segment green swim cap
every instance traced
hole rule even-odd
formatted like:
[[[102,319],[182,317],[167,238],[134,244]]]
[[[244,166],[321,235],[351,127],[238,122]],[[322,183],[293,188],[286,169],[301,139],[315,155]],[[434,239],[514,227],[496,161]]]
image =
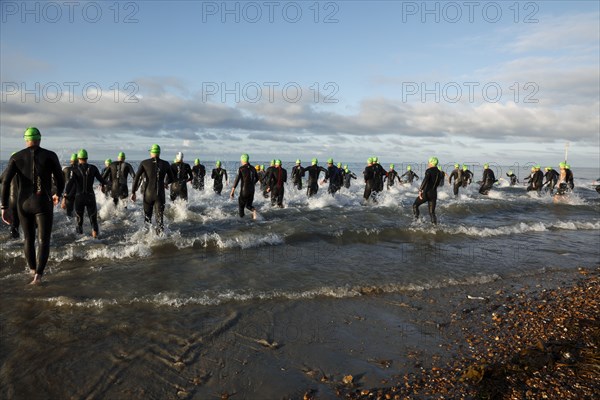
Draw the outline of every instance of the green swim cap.
[[[281,160],[277,159],[276,158],[275,163],[276,167],[278,164],[280,167],[281,163]]]
[[[318,164],[318,160],[317,158],[313,158],[311,162],[313,164],[311,165],[316,165]]]
[[[35,127],[30,127],[25,130],[24,135],[24,140],[29,141],[41,140],[41,134],[39,130]]]
[[[566,163],[564,162],[560,162],[559,164],[559,168],[560,168],[562,169],[566,167]]]
[[[552,167],[548,166],[544,168],[546,172],[547,171],[552,170]]]
[[[438,167],[438,170],[442,171],[442,167],[438,165],[437,169]]]
[[[272,161],[271,159],[270,166],[274,166],[275,162],[275,159],[273,159]]]
[[[153,144],[150,149],[149,152],[152,154],[159,154],[161,153],[161,149],[159,145],[157,144]]]
[[[301,160],[299,159],[297,159],[296,162],[296,164],[301,164]]]
[[[392,162],[392,164],[390,164],[389,168],[392,169],[394,169],[394,165],[395,166]]]
[[[337,167],[340,168],[342,167],[342,163],[340,161],[338,164],[337,162]]]
[[[327,161],[328,164],[333,164],[333,159],[331,158],[330,157]]]
[[[105,161],[105,165],[110,165],[112,162],[112,160],[110,159],[106,159]]]
[[[408,165],[407,167],[407,171],[410,171],[412,169],[411,165]]]
[[[242,154],[240,158],[240,161],[243,162],[248,162],[249,158],[249,155],[247,154]]]
[[[462,167],[463,171],[467,171],[468,170],[468,166],[467,165],[463,165]]]
[[[429,159],[429,163],[433,165],[433,166],[437,166],[439,161],[438,161],[437,157],[432,157]]]
[[[378,161],[378,157],[373,157],[372,159],[374,163],[377,163]]]
[[[483,166],[484,169],[488,169],[489,168],[489,164],[487,163],[486,162]]]
[[[77,158],[80,159],[88,159],[88,154],[86,150],[84,149],[80,149],[77,155]]]
[[[260,165],[260,170],[263,171],[264,171],[264,165]]]
[[[570,169],[570,165],[569,164],[565,164],[565,169]]]
[[[454,168],[459,168],[460,167],[458,163],[455,163],[454,166]]]
[[[542,167],[538,164],[533,167],[537,170],[538,170]]]
[[[368,165],[369,164],[372,164],[373,162],[373,160],[370,156],[367,160]]]
[[[194,161],[195,166],[196,165],[199,165],[200,163],[200,161],[197,157]]]
[[[219,167],[221,166],[221,161],[219,160],[216,161],[216,166]]]
[[[344,165],[343,169],[344,167],[344,169],[348,169],[348,165]]]
[[[70,157],[70,161],[76,161],[77,159],[77,153],[72,153]]]
[[[349,171],[348,167],[346,166],[345,165],[344,170],[347,174]]]
[[[512,169],[511,171],[510,169],[508,172],[508,175],[512,175],[513,173]]]
[[[123,159],[123,161],[126,157],[124,152],[119,152],[118,157],[118,159]]]

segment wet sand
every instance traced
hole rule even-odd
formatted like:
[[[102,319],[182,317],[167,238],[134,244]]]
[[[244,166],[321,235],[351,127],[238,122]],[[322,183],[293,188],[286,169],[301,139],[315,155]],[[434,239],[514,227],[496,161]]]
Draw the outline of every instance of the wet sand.
[[[225,304],[213,307],[186,306],[175,308],[138,305],[133,320],[131,310],[119,305],[90,308],[67,305],[45,305],[29,301],[14,305],[23,316],[17,327],[3,325],[0,377],[2,398],[136,398],[197,399],[220,398],[244,399],[359,398],[508,398],[587,398],[590,382],[598,382],[598,346],[598,337],[588,337],[587,327],[598,328],[598,271],[554,271],[516,278],[504,277],[489,283],[385,294],[364,287],[362,296],[340,299],[272,300]],[[596,364],[578,369],[571,364],[582,360],[589,351]],[[559,350],[567,341],[576,341],[577,352]],[[545,363],[528,365],[528,357],[538,353]],[[561,376],[569,377],[569,388],[565,389]],[[556,336],[559,329],[566,329],[563,334]]]

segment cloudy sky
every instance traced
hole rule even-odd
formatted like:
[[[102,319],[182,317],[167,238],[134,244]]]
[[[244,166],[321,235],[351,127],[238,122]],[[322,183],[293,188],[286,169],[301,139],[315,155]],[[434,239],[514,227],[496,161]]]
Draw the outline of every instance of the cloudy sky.
[[[43,146],[56,151],[63,160],[80,147],[86,147],[94,159],[113,157],[123,149],[131,160],[146,158],[150,144],[159,143],[167,160],[182,150],[187,158],[236,160],[241,152],[250,153],[252,159],[331,157],[349,162],[377,155],[385,162],[419,161],[436,154],[442,161],[557,164],[564,156],[565,143],[569,141],[569,161],[575,166],[599,166],[600,132],[600,13],[597,1],[552,1],[518,2],[296,1],[218,2],[208,1],[39,2],[2,1],[0,45],[1,108],[0,139],[2,160],[23,146],[23,129],[34,124],[43,132]]]

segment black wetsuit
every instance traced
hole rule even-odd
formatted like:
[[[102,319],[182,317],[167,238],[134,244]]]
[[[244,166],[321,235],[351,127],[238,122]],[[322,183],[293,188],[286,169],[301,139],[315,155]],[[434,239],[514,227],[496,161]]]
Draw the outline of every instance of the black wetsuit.
[[[574,188],[574,177],[572,171],[569,169],[567,169],[567,178],[566,176],[567,185],[570,190],[573,190]]]
[[[397,179],[399,183],[402,183],[398,173],[394,170],[393,169],[389,171],[388,171],[384,179],[388,191],[390,189],[390,187],[394,186],[395,180]]]
[[[413,204],[413,210],[416,220],[419,216],[419,206],[427,201],[432,224],[437,224],[437,219],[435,213],[437,198],[437,189],[439,185],[439,181],[443,179],[443,173],[436,167],[431,167],[426,170],[420,189],[421,198],[418,197]]]
[[[267,176],[268,186],[270,188],[271,204],[273,207],[276,203],[278,207],[283,207],[284,188],[284,184],[287,180],[287,172],[284,168],[278,167],[280,168],[274,167]]]
[[[510,186],[514,186],[519,182],[516,175],[513,173],[514,174],[510,174],[506,173],[507,177],[509,177],[510,181]]]
[[[17,200],[19,189],[19,179],[18,175],[15,175],[12,180],[10,184],[9,206],[8,207],[11,211],[13,219],[10,227],[11,235],[14,239],[19,238],[19,231],[20,221],[18,213]],[[0,184],[4,181],[7,170],[6,168],[3,173],[0,177]]]
[[[262,178],[262,183],[261,187],[263,196],[265,198],[269,198],[270,196],[269,191],[268,193],[267,189],[271,190],[270,186],[269,177],[272,171],[275,167],[274,165],[270,165],[264,172],[264,174]]]
[[[414,178],[415,179],[419,179],[419,177],[411,170],[410,170],[406,172],[400,177],[402,178],[406,176],[406,179],[405,183],[413,183]]]
[[[363,171],[363,175],[365,183],[365,188],[363,196],[364,199],[367,200],[372,199],[375,203],[376,201],[375,195],[374,197],[375,192],[374,188],[376,184],[375,179],[375,174],[374,165],[367,165]]]
[[[473,174],[470,170],[466,169],[468,170],[462,170],[461,177],[461,179],[462,187],[465,188],[472,182]]]
[[[332,166],[328,166],[325,179],[329,181],[328,194],[334,195],[341,187],[343,183],[342,170],[334,165],[330,165]]]
[[[234,190],[241,181],[240,193],[238,198],[239,214],[240,218],[245,216],[244,208],[254,212],[253,203],[256,183],[258,180],[258,175],[254,167],[249,164],[246,164],[239,167],[233,186]]]
[[[165,185],[172,183],[174,181],[174,177],[168,162],[157,157],[143,160],[139,166],[132,185],[132,193],[135,194],[143,179],[145,179],[145,188],[143,191],[143,204],[146,223],[151,223],[154,210],[156,212],[157,232],[162,232],[164,228],[164,210],[166,201],[165,196]]]
[[[50,242],[53,220],[52,184],[54,180],[58,194],[62,193],[64,189],[64,178],[58,158],[56,153],[37,146],[32,146],[16,153],[9,159],[2,183],[2,208],[9,208],[10,186],[12,181],[15,177],[19,178],[17,201],[17,210],[24,236],[24,250],[27,263],[30,269],[35,271],[38,275],[42,276],[49,256]],[[38,239],[40,248],[36,258],[35,240],[36,236],[36,227],[38,231]]]
[[[486,168],[483,172],[482,182],[479,191],[480,194],[487,195],[493,186],[496,181],[494,172],[490,168]]]
[[[383,191],[384,183],[384,179],[387,173],[383,167],[378,163],[373,163],[374,181],[374,186],[373,190],[376,192],[380,192]]]
[[[310,197],[314,195],[318,192],[318,180],[320,172],[327,174],[327,170],[320,166],[316,165],[312,165],[304,169],[308,172],[307,189],[307,196]]]
[[[452,179],[454,179],[453,189],[453,193],[456,197],[458,195],[459,189],[462,185],[462,170],[458,168],[455,168],[451,173],[448,179],[449,179],[449,184],[453,183],[452,182]]]
[[[204,165],[200,164],[192,166],[192,171],[193,178],[192,183],[192,187],[195,189],[202,191],[204,190],[204,181],[206,173],[206,170]]]
[[[174,181],[171,185],[170,190],[170,197],[171,201],[175,201],[177,198],[181,198],[186,201],[188,200],[187,182],[193,181],[193,175],[192,170],[189,164],[182,162],[176,162],[171,165],[171,170],[174,177]]]
[[[600,195],[600,185],[597,185],[595,188],[595,189]],[[600,181],[600,178],[598,178],[597,181]]]
[[[66,206],[66,212],[67,216],[71,217],[74,209],[75,199],[76,188],[74,185],[70,192],[65,194],[64,199]],[[76,168],[76,164],[75,162],[70,165],[64,168],[63,169],[64,181],[67,182],[71,179],[73,172],[74,168]]]
[[[545,173],[544,177],[546,180],[543,185],[544,187],[545,185],[547,192],[548,190],[552,194],[556,185],[558,181],[559,176],[558,172],[553,169],[551,169]]]
[[[219,167],[212,170],[211,178],[214,180],[213,187],[213,189],[216,193],[220,195],[222,191],[223,187],[223,179],[224,177],[227,182],[228,179],[226,170],[221,168],[222,167]]]
[[[537,191],[538,193],[542,190],[543,184],[543,180],[544,174],[540,171],[542,170],[538,170],[533,173],[532,173],[531,177],[529,181],[530,182],[528,188],[527,186],[527,191]]]
[[[344,181],[344,187],[346,188],[350,188],[351,184],[351,179],[357,179],[357,177],[354,173],[350,171],[346,172],[344,171],[343,177]]]
[[[292,169],[291,175],[293,184],[298,190],[302,190],[302,180],[304,177],[305,173],[305,169],[300,165],[295,165]]]
[[[111,195],[112,187],[112,183],[110,174],[109,169],[110,171],[110,165],[104,167],[101,172],[101,176],[106,177],[104,178],[106,183],[107,184],[102,187],[102,193],[104,193],[107,198]]]
[[[84,213],[86,209],[93,231],[99,232],[97,217],[97,207],[95,195],[93,187],[94,185],[94,179],[96,179],[104,186],[106,182],[100,173],[97,167],[88,163],[79,164],[73,168],[73,173],[65,188],[65,193],[69,193],[75,186],[75,211],[77,219],[77,233],[83,233],[83,221]]]
[[[112,186],[110,191],[115,205],[118,204],[119,199],[124,199],[128,197],[128,189],[127,182],[128,176],[134,177],[134,172],[133,168],[129,163],[122,161],[114,161],[106,168],[102,175],[106,182]]]
[[[444,186],[446,177],[448,175],[444,172],[446,171],[441,170],[440,171],[442,174],[443,179],[440,181],[439,186],[440,187]]]

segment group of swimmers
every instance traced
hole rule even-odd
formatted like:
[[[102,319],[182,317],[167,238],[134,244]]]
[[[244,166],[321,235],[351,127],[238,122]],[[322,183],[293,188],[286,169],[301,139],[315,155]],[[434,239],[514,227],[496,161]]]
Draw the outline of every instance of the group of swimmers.
[[[26,148],[12,155],[2,176],[2,195],[1,200],[2,220],[10,225],[13,237],[18,238],[19,223],[23,229],[25,258],[33,276],[33,284],[40,283],[48,258],[54,206],[60,202],[69,217],[76,211],[76,232],[81,233],[86,210],[92,227],[92,237],[96,238],[99,233],[94,185],[95,180],[100,183],[102,192],[111,197],[115,205],[128,197],[128,178],[133,177],[130,200],[136,202],[138,189],[141,189],[145,221],[150,224],[154,215],[157,234],[164,230],[165,189],[169,188],[171,201],[188,199],[187,183],[197,190],[204,190],[206,168],[196,158],[193,167],[183,161],[183,153],[178,152],[172,164],[160,158],[161,147],[154,143],[149,150],[150,158],[141,162],[136,173],[123,152],[119,153],[115,162],[107,158],[103,172],[88,162],[88,153],[84,148],[71,155],[70,164],[62,170],[56,153],[40,147],[41,133],[36,127],[28,127],[24,134]],[[253,204],[256,186],[259,185],[264,197],[270,197],[272,206],[282,207],[287,173],[280,159],[273,160],[268,168],[250,165],[248,154],[242,154],[239,167],[230,194],[232,199],[239,184],[238,213],[241,218],[248,209],[256,219],[256,210]],[[346,165],[336,164],[331,158],[327,160],[327,168],[319,166],[317,158],[312,158],[310,166],[304,167],[299,159],[291,171],[292,185],[298,190],[303,190],[303,179],[308,174],[306,196],[311,197],[318,193],[319,183],[329,183],[328,194],[335,195],[342,187],[349,188],[352,180],[358,178]],[[399,175],[392,163],[387,172],[375,157],[369,157],[363,173],[365,187],[363,195],[365,201],[376,203],[378,194],[387,186],[388,191],[395,183],[411,183],[419,178],[409,165],[404,175]],[[432,224],[438,223],[435,212],[438,187],[443,186],[447,175],[440,166],[437,157],[431,157],[419,188],[418,195],[413,204],[414,218],[419,219],[419,206],[427,202]],[[527,178],[528,190],[540,192],[543,188],[561,195],[574,188],[573,175],[568,164],[560,162],[560,173],[547,166],[543,174],[539,165],[535,165]],[[453,186],[453,195],[458,195],[459,189],[467,187],[473,181],[473,174],[466,165],[455,164],[447,179]],[[479,193],[486,196],[498,180],[489,165],[485,163]],[[224,180],[228,180],[226,171],[218,160],[211,174],[214,192],[221,194]],[[510,170],[507,174],[511,186],[519,183],[517,178]],[[36,228],[39,241],[37,255],[35,246]],[[325,176],[319,181],[321,172]]]

